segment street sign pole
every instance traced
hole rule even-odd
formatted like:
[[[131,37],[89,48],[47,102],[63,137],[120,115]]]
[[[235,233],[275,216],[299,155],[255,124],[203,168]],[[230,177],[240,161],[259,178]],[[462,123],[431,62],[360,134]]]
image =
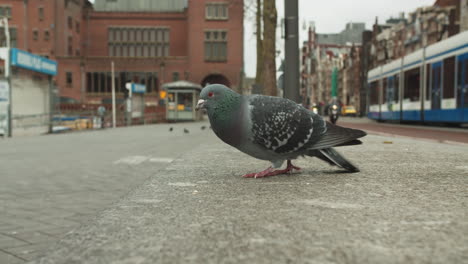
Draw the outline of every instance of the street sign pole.
[[[8,95],[7,116],[7,135],[8,137],[12,137],[12,97],[11,74],[11,67],[10,58],[11,54],[10,49],[10,40],[9,27],[8,18],[4,17],[1,20],[1,25],[3,25],[5,31],[6,45],[6,52],[4,61],[5,63],[4,70],[5,68],[5,79],[7,80],[8,86]]]
[[[284,0],[285,12],[285,62],[284,69],[285,67],[284,76],[284,97],[292,100],[300,104],[299,85],[299,47],[298,24],[298,0]]]
[[[116,109],[115,92],[115,76],[114,65],[114,61],[111,62],[112,86],[112,120],[113,128],[116,128]]]
[[[128,89],[129,93],[128,91],[127,106],[126,112],[127,120],[127,126],[131,126],[132,124],[132,89],[133,91],[132,86],[133,85],[130,81],[129,83],[126,83],[126,89]]]

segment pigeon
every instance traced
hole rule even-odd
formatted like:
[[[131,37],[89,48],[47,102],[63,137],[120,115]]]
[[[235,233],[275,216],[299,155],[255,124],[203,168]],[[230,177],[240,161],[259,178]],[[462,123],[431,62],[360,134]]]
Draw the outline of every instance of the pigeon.
[[[196,110],[205,109],[207,113],[213,131],[222,141],[255,158],[271,162],[271,166],[263,171],[242,175],[247,178],[259,178],[289,173],[302,168],[292,165],[292,160],[302,156],[316,157],[332,165],[336,165],[344,169],[348,172],[358,172],[359,169],[337,152],[333,147],[339,146],[363,144],[357,139],[367,135],[364,131],[337,126],[325,121],[321,116],[288,99],[277,97],[261,95],[241,95],[221,84],[211,84],[202,89]],[[284,169],[280,169],[286,160],[288,166]]]
[[[170,127],[169,130],[171,133],[173,131],[173,127]]]
[[[189,132],[189,130],[185,128],[184,127],[184,131],[183,129],[184,133],[188,134]]]
[[[205,130],[206,128],[206,126],[201,126],[201,130]]]

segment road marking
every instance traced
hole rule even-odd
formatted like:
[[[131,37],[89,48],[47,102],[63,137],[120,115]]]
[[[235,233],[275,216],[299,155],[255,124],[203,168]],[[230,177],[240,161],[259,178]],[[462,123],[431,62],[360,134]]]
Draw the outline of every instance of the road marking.
[[[294,203],[300,203],[308,205],[317,206],[326,208],[339,209],[362,209],[365,207],[359,204],[342,203],[332,202],[328,202],[316,200],[299,200]]]
[[[169,158],[158,157],[144,156],[129,156],[120,159],[113,162],[115,164],[121,164],[138,165],[142,163],[147,161],[150,162],[165,163],[169,163],[173,161],[173,159]]]
[[[454,168],[461,170],[463,170],[468,171],[468,166],[457,166]]]
[[[136,203],[145,204],[153,204],[162,202],[162,200],[156,199],[141,199],[133,201]]]
[[[168,183],[168,185],[173,186],[184,187],[188,187],[195,186],[197,185],[189,182],[174,182],[172,183]]]
[[[148,160],[149,157],[143,156],[129,156],[120,159],[114,162],[114,164],[122,164],[137,165],[142,163],[147,160]]]
[[[162,158],[152,157],[154,158],[150,158],[149,161],[152,162],[166,163],[170,163],[174,160],[170,158]]]

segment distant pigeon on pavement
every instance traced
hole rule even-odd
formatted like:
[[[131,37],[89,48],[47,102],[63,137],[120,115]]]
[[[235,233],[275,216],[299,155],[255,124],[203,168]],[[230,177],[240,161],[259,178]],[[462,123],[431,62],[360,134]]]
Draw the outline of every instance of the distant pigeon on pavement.
[[[173,131],[173,127],[170,127],[169,130],[171,133]]]
[[[184,131],[183,129],[184,133],[188,134],[189,132],[189,130],[185,128],[184,127]]]
[[[243,176],[249,178],[257,178],[289,173],[293,170],[301,170],[292,164],[291,160],[301,156],[307,156],[316,157],[330,164],[341,167],[349,172],[356,172],[360,170],[349,162],[332,147],[336,146],[355,145],[363,143],[358,138],[367,135],[364,131],[337,126],[323,120],[322,117],[294,102],[283,98],[259,95],[243,96],[225,86],[220,84],[213,84],[205,87],[202,91],[196,109],[206,108],[212,129],[219,138],[226,143],[255,158],[270,161],[272,165],[263,171],[256,173],[250,173]],[[288,166],[284,169],[279,169],[286,160]]]
[[[206,126],[201,126],[201,130],[205,130],[206,128]]]

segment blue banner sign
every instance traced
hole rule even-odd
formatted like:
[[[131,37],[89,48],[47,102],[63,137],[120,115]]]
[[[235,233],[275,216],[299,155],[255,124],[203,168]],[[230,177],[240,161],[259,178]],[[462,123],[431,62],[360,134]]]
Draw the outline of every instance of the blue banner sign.
[[[142,84],[132,83],[132,93],[146,93],[146,86]]]
[[[42,73],[50,75],[57,75],[57,62],[52,60],[47,59],[43,57],[29,53],[25,51],[13,48],[11,50],[11,65],[14,66],[23,68]]]

